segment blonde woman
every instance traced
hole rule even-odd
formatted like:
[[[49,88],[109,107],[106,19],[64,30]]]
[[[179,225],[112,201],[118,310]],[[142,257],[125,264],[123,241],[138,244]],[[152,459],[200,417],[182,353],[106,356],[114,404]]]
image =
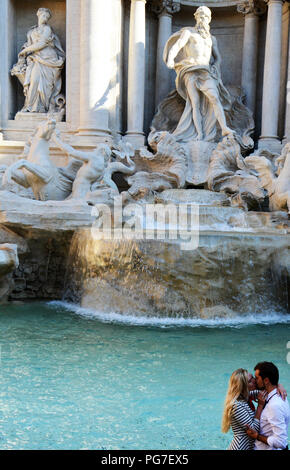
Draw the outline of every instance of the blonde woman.
[[[256,384],[254,377],[244,369],[238,369],[231,374],[225,402],[222,423],[222,432],[227,433],[231,427],[235,436],[227,450],[253,450],[254,446],[254,439],[248,436],[246,431],[248,426],[258,432],[260,427],[260,417],[265,403],[266,395],[265,391],[259,392],[255,390]],[[250,403],[250,399],[258,399],[258,408],[254,410]]]

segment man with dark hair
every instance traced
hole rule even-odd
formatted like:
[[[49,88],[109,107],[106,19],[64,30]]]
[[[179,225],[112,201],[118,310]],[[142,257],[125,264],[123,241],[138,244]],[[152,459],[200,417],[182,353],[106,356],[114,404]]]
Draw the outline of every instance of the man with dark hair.
[[[271,362],[261,362],[256,365],[254,369],[255,371],[259,371],[259,375],[262,379],[263,380],[267,377],[273,386],[278,386],[279,376],[279,372],[277,367]]]
[[[271,362],[260,362],[254,367],[257,387],[261,390],[266,390],[268,395],[267,396],[266,402],[260,418],[260,430],[258,432],[250,428],[247,429],[247,434],[251,437],[255,439],[255,450],[287,450],[288,431],[288,427],[290,416],[289,404],[287,400],[283,400],[277,392],[277,388],[279,377],[279,372],[277,367]]]

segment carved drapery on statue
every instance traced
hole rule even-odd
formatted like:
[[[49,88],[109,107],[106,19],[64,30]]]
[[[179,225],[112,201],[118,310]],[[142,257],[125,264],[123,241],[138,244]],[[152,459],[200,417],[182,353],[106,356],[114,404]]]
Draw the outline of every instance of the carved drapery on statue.
[[[42,8],[37,11],[38,21],[38,26],[34,26],[27,32],[27,42],[23,45],[18,57],[18,62],[13,67],[11,71],[11,76],[15,75],[23,86],[23,90],[25,97],[25,103],[22,112],[41,113],[55,113],[60,111],[64,106],[65,100],[61,92],[62,83],[61,76],[61,72],[63,68],[65,59],[65,54],[58,37],[47,23],[51,15],[50,11],[46,8]]]
[[[191,58],[186,56],[186,54],[181,50],[178,55],[178,61],[174,67],[177,75],[176,80],[176,89],[178,93],[185,101],[185,108],[176,128],[173,133],[177,141],[187,142],[191,140],[197,140],[198,134],[192,118],[192,104],[187,89],[191,87],[196,89],[200,96],[200,111],[202,122],[203,140],[208,141],[214,141],[216,134],[216,118],[213,107],[206,95],[209,86],[209,79],[213,80],[212,88],[214,93],[217,89],[220,101],[225,110],[229,110],[231,106],[231,101],[230,96],[222,81],[220,71],[215,65],[192,65]],[[181,37],[182,32],[189,28],[184,28],[171,36],[167,42],[164,51],[164,60],[167,65],[168,62],[168,56],[171,49]]]

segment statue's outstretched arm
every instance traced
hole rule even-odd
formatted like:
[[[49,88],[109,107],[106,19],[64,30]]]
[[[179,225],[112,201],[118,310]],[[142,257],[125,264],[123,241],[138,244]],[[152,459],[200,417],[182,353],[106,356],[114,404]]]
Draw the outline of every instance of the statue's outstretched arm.
[[[125,165],[120,162],[115,162],[109,163],[109,164],[105,170],[103,178],[103,181],[110,187],[118,191],[118,187],[112,179],[113,172],[114,173],[119,172],[128,175],[132,175],[134,172],[136,167],[135,163],[131,161],[132,162],[130,167],[129,167]]]
[[[47,45],[47,41],[37,41],[39,42],[35,43],[32,45],[25,48],[20,51],[19,56],[26,55],[30,53],[38,51],[46,47]]]
[[[179,52],[186,44],[190,36],[190,32],[189,31],[185,29],[181,34],[181,36],[171,48],[168,55],[168,59],[167,64],[169,68],[174,68],[174,60],[176,56],[177,56]]]
[[[57,145],[66,153],[70,156],[82,161],[87,162],[91,159],[90,158],[87,152],[78,151],[68,144],[63,142],[55,133],[52,136],[52,138]]]
[[[114,190],[119,192],[118,189],[117,185],[115,183],[112,179],[112,174],[118,169],[111,164],[105,169],[105,171],[103,177],[103,182]]]
[[[47,26],[43,31],[41,40],[37,41],[26,47],[25,47],[20,51],[19,56],[26,55],[30,53],[38,51],[46,47],[50,41],[51,39],[51,29],[47,24]]]

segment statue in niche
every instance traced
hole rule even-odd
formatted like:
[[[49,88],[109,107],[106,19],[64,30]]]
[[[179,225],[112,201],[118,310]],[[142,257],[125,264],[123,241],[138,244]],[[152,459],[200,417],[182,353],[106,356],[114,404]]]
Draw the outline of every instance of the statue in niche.
[[[23,90],[25,97],[25,102],[21,112],[34,113],[53,113],[64,112],[65,99],[61,92],[62,81],[61,78],[61,72],[64,65],[65,55],[59,39],[50,26],[47,24],[52,15],[49,9],[45,8],[41,8],[37,11],[38,25],[31,28],[27,34],[27,42],[23,45],[18,57],[18,61],[13,67],[11,71],[11,76],[15,75],[23,86]]]
[[[186,185],[207,186],[207,177],[211,156],[217,145],[221,140],[229,136],[237,136],[244,147],[253,148],[254,143],[250,136],[254,128],[254,120],[251,112],[243,103],[243,97],[242,90],[238,87],[232,86],[226,89],[221,78],[221,60],[216,39],[210,34],[211,10],[204,5],[195,11],[196,27],[186,27],[171,36],[165,46],[163,59],[169,68],[174,68],[176,72],[176,90],[171,91],[159,105],[151,125],[151,133],[167,131],[175,138],[176,142],[182,145],[187,155]]]
[[[183,28],[168,39],[164,51],[164,60],[168,67],[176,70],[176,88],[179,94],[186,102],[184,110],[179,122],[173,134],[177,140],[182,141],[196,140],[201,141],[213,141],[216,134],[216,121],[220,125],[222,136],[234,133],[227,124],[224,110],[229,110],[231,106],[231,98],[229,93],[222,83],[220,66],[221,61],[216,39],[210,32],[211,10],[205,6],[201,6],[195,11],[196,26]]]

